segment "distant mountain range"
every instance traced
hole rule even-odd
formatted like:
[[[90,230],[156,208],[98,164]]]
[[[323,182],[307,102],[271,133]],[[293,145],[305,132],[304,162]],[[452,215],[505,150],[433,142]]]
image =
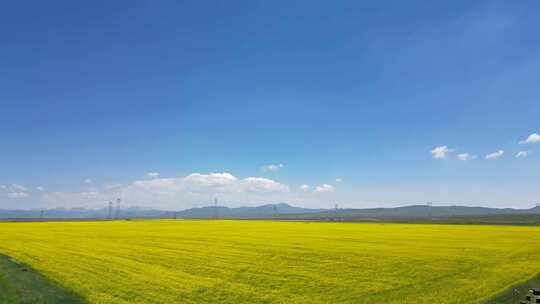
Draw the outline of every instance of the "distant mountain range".
[[[135,207],[122,209],[119,218],[198,218],[202,219],[209,218],[225,218],[234,219],[265,218],[296,219],[353,218],[357,219],[368,218],[420,217],[443,217],[462,216],[497,215],[540,214],[540,206],[529,209],[521,209],[454,206],[440,206],[434,207],[423,205],[415,205],[392,208],[348,209],[315,209],[296,207],[283,203],[281,204],[271,204],[253,207],[242,207],[232,208],[221,206],[210,206],[198,208],[193,208],[181,211],[167,211]],[[109,218],[109,212],[108,208],[98,209],[71,209],[59,208],[44,210],[6,210],[0,209],[0,219],[35,219],[41,217],[51,219],[78,219]],[[113,217],[117,216],[113,209]]]
[[[216,217],[225,218],[269,218],[286,215],[297,214],[307,214],[318,213],[328,211],[325,209],[314,209],[295,207],[284,203],[279,204],[270,204],[253,207],[244,207],[232,208],[220,206],[216,207],[212,206],[188,209],[177,213],[177,217],[190,218],[212,218]]]
[[[343,209],[337,210],[337,214],[347,214],[359,216],[388,217],[441,217],[456,216],[479,215],[491,215],[514,214],[540,214],[540,207],[536,207],[529,209],[496,208],[480,207],[454,206],[438,206],[416,205],[409,206],[390,208],[355,209]]]
[[[0,209],[0,219],[35,219],[41,217],[51,219],[80,219],[103,218],[109,218],[109,212],[108,208],[96,209],[72,208],[74,209],[60,208],[54,208],[56,209],[38,210],[35,209],[31,210],[10,210]],[[173,213],[166,211],[134,207],[121,210],[120,216],[124,218],[151,218],[162,217]],[[115,213],[113,209],[113,217]]]

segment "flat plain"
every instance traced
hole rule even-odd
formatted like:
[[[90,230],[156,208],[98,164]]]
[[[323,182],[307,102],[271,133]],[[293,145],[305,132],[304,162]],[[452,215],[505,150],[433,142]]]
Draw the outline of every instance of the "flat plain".
[[[0,253],[27,264],[57,286],[70,290],[89,303],[459,303],[484,303],[515,285],[535,277],[540,271],[540,227],[359,223],[200,220],[165,220],[143,221],[127,221],[5,223],[0,223]]]

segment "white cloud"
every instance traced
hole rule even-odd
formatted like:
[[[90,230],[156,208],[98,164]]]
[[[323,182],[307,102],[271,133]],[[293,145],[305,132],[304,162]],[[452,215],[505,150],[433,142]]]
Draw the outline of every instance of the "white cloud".
[[[20,199],[27,198],[29,195],[25,192],[11,192],[7,194],[8,197],[14,199]]]
[[[520,141],[520,144],[536,143],[540,142],[540,135],[536,133],[534,133],[530,135],[529,134],[528,138],[522,141]]]
[[[498,151],[488,154],[485,157],[486,160],[495,160],[501,157],[505,152],[502,150],[498,150]]]
[[[29,197],[28,189],[24,186],[17,184],[12,184],[10,185],[0,185],[0,195],[12,199],[23,199]]]
[[[42,186],[39,186],[35,188],[37,189],[35,190],[39,191],[43,191],[46,189]]]
[[[314,191],[316,193],[326,193],[335,192],[335,187],[329,184],[324,184],[317,186]]]
[[[112,190],[117,189],[123,186],[121,185],[123,184],[113,183],[110,183],[106,184],[102,187],[106,190]]]
[[[136,206],[174,210],[205,206],[212,204],[213,199],[217,197],[221,204],[229,206],[245,206],[281,202],[296,204],[309,201],[314,204],[323,198],[305,194],[311,192],[335,192],[334,186],[324,184],[316,188],[304,185],[299,189],[303,191],[290,191],[289,186],[276,180],[258,176],[253,176],[241,178],[227,172],[215,172],[213,173],[194,173],[184,176],[164,178],[160,177],[149,179],[136,180],[126,184],[102,185],[80,191],[57,191],[53,192],[43,191],[35,198],[36,202],[47,208],[62,207],[71,208],[75,207],[94,208],[105,208],[109,201],[121,198],[123,207]]]
[[[199,189],[207,190],[207,188],[215,188],[213,189],[224,188],[230,186],[234,184],[238,181],[238,178],[231,174],[226,172],[221,173],[212,173],[206,174],[194,173],[187,176],[181,179],[183,183],[192,190],[196,191]]]
[[[149,178],[157,178],[161,175],[157,172],[149,172],[145,175]]]
[[[72,192],[65,192],[59,191],[57,192],[50,192],[44,193],[41,197],[41,201],[45,206],[49,208],[56,207],[72,207],[95,208],[104,207],[107,202],[119,196],[105,191],[94,191]]]
[[[125,201],[129,202],[133,205],[150,206],[173,206],[170,208],[177,208],[181,206],[185,208],[209,204],[214,197],[219,197],[220,202],[231,202],[249,204],[254,204],[266,201],[272,202],[286,200],[288,197],[289,190],[288,186],[273,180],[261,177],[249,177],[241,179],[227,172],[221,173],[210,173],[206,174],[194,173],[184,177],[166,178],[158,178],[150,180],[146,180],[136,181],[127,186],[120,189]]]
[[[468,153],[462,153],[457,155],[457,159],[461,160],[462,161],[469,161],[477,158],[477,156],[476,155],[472,155]]]
[[[93,183],[92,179],[88,178],[84,180],[84,183],[87,184],[92,184]]]
[[[16,192],[26,192],[27,190],[28,189],[24,186],[16,184],[12,184],[9,188],[11,191]]]
[[[525,158],[529,156],[530,155],[530,151],[519,151],[516,155],[515,157],[518,158]]]
[[[446,146],[439,146],[437,147],[436,147],[432,150],[431,151],[432,157],[436,159],[442,159],[446,158],[448,154],[454,151],[453,149],[450,149]]]
[[[341,178],[337,178],[334,180],[338,183],[340,183],[344,180]]]
[[[182,203],[186,196],[198,197],[197,193],[190,193],[183,190],[181,178],[160,178],[156,179],[135,181],[126,186],[116,189],[120,194],[120,195],[129,205],[148,206],[173,206]]]
[[[310,186],[306,184],[302,184],[299,188],[302,192],[309,192],[310,188]]]
[[[279,170],[285,167],[284,166],[283,164],[270,164],[262,167],[262,171],[267,172],[274,172]]]
[[[255,192],[289,192],[288,186],[282,184],[270,179],[259,177],[248,177],[242,181],[244,191]]]

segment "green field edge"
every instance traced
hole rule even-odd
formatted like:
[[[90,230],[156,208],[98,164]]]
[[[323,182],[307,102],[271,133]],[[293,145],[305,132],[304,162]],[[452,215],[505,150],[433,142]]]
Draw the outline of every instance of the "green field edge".
[[[88,303],[83,297],[68,289],[63,287],[48,279],[43,275],[26,264],[20,262],[6,255],[0,253],[0,304],[84,304]]]
[[[45,218],[41,219],[35,218],[0,218],[0,222],[11,223],[60,222],[98,222],[121,221],[139,221],[182,220],[199,221],[216,220],[265,221],[288,222],[316,222],[339,223],[372,223],[389,224],[393,223],[400,224],[429,224],[456,225],[505,226],[521,226],[536,227],[540,226],[540,215],[481,215],[459,216],[422,217],[408,216],[365,217],[334,215],[331,214],[314,216],[310,214],[300,214],[296,215],[281,215],[274,217],[248,217],[244,218],[240,217],[199,218],[195,217],[176,218],[160,217],[140,217],[113,219],[99,218]]]
[[[517,304],[524,300],[527,293],[531,288],[540,288],[540,272],[531,278],[525,280],[515,285],[510,286],[505,289],[501,292],[490,298],[485,304]]]

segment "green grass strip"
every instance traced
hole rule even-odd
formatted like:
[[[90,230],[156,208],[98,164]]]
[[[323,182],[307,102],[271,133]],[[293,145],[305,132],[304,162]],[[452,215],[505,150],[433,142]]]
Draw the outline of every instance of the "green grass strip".
[[[540,273],[538,275],[520,285],[510,288],[487,302],[486,304],[516,304],[521,302],[519,301],[525,300],[526,295],[527,295],[529,290],[533,288],[540,288]]]
[[[46,278],[26,265],[4,255],[0,255],[0,304],[80,304],[87,303],[83,298],[70,291],[63,288],[46,279]]]

